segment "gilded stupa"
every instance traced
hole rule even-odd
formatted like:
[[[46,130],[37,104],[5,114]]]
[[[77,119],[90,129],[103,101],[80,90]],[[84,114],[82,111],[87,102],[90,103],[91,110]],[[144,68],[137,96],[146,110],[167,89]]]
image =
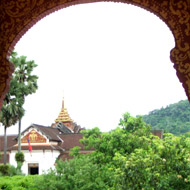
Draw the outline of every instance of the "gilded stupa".
[[[67,110],[64,105],[64,96],[62,102],[62,107],[60,112],[56,120],[55,119],[55,123],[60,123],[58,122],[67,123],[73,123],[73,121],[70,117]]]
[[[60,128],[58,129],[62,131],[60,132],[67,133],[80,133],[81,130],[85,128],[81,128],[79,124],[78,126],[71,118],[68,113],[67,109],[65,107],[64,102],[64,98],[63,96],[62,103],[62,107],[60,112],[56,120],[55,119],[55,123],[54,123],[50,126],[54,128]]]

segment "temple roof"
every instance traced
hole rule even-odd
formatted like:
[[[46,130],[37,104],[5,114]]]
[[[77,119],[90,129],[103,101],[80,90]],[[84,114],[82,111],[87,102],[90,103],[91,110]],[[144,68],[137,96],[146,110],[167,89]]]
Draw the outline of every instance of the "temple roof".
[[[72,134],[66,133],[68,134],[60,134],[59,136],[63,141],[63,143],[61,147],[65,149],[65,150],[69,150],[74,147],[77,146],[78,146],[82,149],[80,150],[85,150],[84,145],[79,141],[83,138],[83,134],[77,133],[79,134],[75,133],[70,133]]]
[[[25,130],[21,133],[24,134],[31,127],[40,132],[47,137],[52,141],[56,141],[58,142],[57,146],[56,144],[43,144],[45,143],[39,144],[32,144],[32,149],[35,150],[57,150],[61,151],[65,150],[69,150],[69,149],[74,147],[75,146],[80,146],[82,151],[83,149],[84,151],[84,146],[80,143],[80,139],[82,139],[83,135],[83,134],[78,133],[74,133],[62,131],[58,128],[57,127],[53,128],[40,125],[36,124],[33,124],[30,126]],[[18,136],[16,135],[9,136],[8,134],[7,139],[7,150],[9,151],[18,149],[17,140]],[[0,136],[0,152],[4,150],[4,136]],[[28,145],[26,144],[21,144],[22,148],[22,150],[28,150]]]
[[[75,132],[71,130],[61,122],[59,122],[59,124],[58,122],[54,128],[57,129],[62,133],[71,133]]]
[[[67,122],[73,122],[73,121],[70,117],[67,110],[64,106],[64,99],[63,97],[62,104],[62,108],[59,114],[57,119],[55,121],[56,123],[60,122],[64,122],[62,123]]]
[[[14,146],[16,143],[17,145],[17,143],[16,139],[17,135],[7,135],[7,148]],[[0,136],[0,152],[4,150],[4,136]]]
[[[54,128],[40,125],[36,124],[33,124],[31,125],[21,133],[24,134],[27,130],[28,132],[28,129],[32,127],[33,128],[37,130],[38,131],[39,131],[49,139],[49,140],[54,141],[60,142],[61,141],[59,137],[58,138],[59,132],[60,131]],[[17,136],[16,141],[18,137],[19,136]]]

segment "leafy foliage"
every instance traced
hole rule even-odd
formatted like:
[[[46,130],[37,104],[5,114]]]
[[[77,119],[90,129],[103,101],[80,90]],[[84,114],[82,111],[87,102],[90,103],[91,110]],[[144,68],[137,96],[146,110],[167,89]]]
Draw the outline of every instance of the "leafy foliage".
[[[74,156],[75,157],[80,155],[80,149],[82,149],[78,146],[76,146],[71,149],[70,150],[69,156],[70,154],[70,156]]]
[[[24,157],[24,153],[22,152],[17,152],[15,155],[15,159],[17,163],[17,168],[15,168],[21,172],[19,173],[22,173],[21,169],[24,161],[25,161]]]
[[[12,176],[19,175],[23,175],[20,169],[21,168],[16,167],[18,168],[16,168],[13,166],[9,164],[4,165],[6,164],[0,164],[0,176]]]
[[[30,189],[31,190],[30,188],[31,184],[35,183],[35,180],[38,180],[36,179],[41,177],[39,176],[15,176],[11,177],[0,177],[0,190],[26,190]]]
[[[146,115],[142,116],[144,121],[149,124],[152,125],[153,129],[164,129],[165,132],[169,132],[174,134],[176,135],[180,135],[190,131],[190,105],[188,101],[189,100],[183,100],[179,102],[174,104],[172,104],[170,105],[165,108],[163,108],[151,111],[148,115]]]
[[[170,133],[164,133],[164,139],[160,139],[156,136],[153,136],[151,132],[151,126],[146,124],[140,117],[135,118],[126,113],[120,121],[120,127],[118,127],[114,130],[102,133],[98,128],[83,131],[84,137],[81,141],[86,147],[96,149],[91,154],[83,155],[79,155],[79,148],[77,147],[72,150],[74,158],[65,162],[61,161],[57,162],[55,170],[51,170],[47,173],[40,176],[34,176],[33,181],[29,184],[25,181],[21,182],[26,185],[20,186],[15,185],[14,188],[18,188],[34,190],[43,190],[47,189],[56,190],[124,190],[177,190],[181,189],[186,190],[190,190],[190,135],[186,135],[178,137]],[[0,189],[9,189],[13,188],[12,186],[8,187],[9,184],[2,182],[0,178]],[[23,177],[19,179],[21,181],[28,178]],[[18,180],[17,184],[21,184]],[[5,186],[2,188],[2,184]]]
[[[20,99],[21,97],[23,102],[24,100],[24,96],[26,96],[30,94],[35,93],[37,89],[38,88],[37,83],[38,76],[37,76],[33,74],[32,73],[35,67],[37,67],[37,65],[33,60],[31,61],[27,61],[27,57],[26,56],[22,56],[18,57],[16,52],[13,52],[11,56],[10,61],[14,63],[15,69],[15,70],[13,74],[12,84],[13,82],[12,88],[9,89],[17,94],[20,94]]]
[[[1,122],[5,129],[4,139],[5,143],[4,144],[4,164],[6,164],[7,141],[6,136],[6,128],[16,124],[23,116],[25,111],[23,107],[24,102],[25,100],[25,96],[26,96],[35,92],[37,88],[37,81],[38,77],[36,75],[32,75],[33,68],[34,69],[37,65],[33,62],[35,61],[26,61],[26,57],[24,56],[18,57],[16,52],[12,52],[11,56],[10,61],[14,64],[15,70],[12,76],[12,80],[10,82],[10,88],[8,92],[5,97],[0,113],[0,124]]]
[[[18,151],[15,155],[15,159],[18,163],[19,162],[23,163],[25,161],[24,158],[24,153],[22,152],[18,153]]]
[[[151,134],[151,126],[143,122],[142,118],[133,118],[126,112],[120,122],[122,128],[118,128],[108,133],[101,133],[95,138],[91,131],[84,132],[84,137],[83,141],[85,142],[92,141],[88,143],[93,146],[94,143],[95,152],[91,154],[93,158],[93,163],[107,167],[107,171],[114,171],[112,174],[112,181],[110,189],[122,189],[120,190],[129,189],[135,190],[144,189],[168,189],[190,189],[190,149],[189,137],[177,137],[171,134],[164,134],[165,138],[161,139]]]
[[[10,167],[10,165],[6,164],[7,165],[1,164],[0,165],[0,171],[1,175],[8,175]]]
[[[82,155],[80,156],[75,158],[69,161],[64,162],[62,161],[58,161],[56,166],[56,170],[50,170],[48,174],[45,174],[40,178],[37,179],[30,189],[35,190],[43,190],[47,189],[56,190],[93,190],[104,190],[108,189],[110,180],[111,178],[110,172],[107,172],[104,166],[100,167],[96,164],[93,163],[91,156],[87,155]]]

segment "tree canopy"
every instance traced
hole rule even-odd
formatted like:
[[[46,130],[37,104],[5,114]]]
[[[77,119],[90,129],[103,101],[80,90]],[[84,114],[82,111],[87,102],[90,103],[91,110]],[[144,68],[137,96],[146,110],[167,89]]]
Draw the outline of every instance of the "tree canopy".
[[[12,52],[10,59],[10,61],[14,64],[15,70],[12,76],[12,80],[10,82],[10,87],[8,92],[5,97],[2,108],[0,112],[0,122],[4,127],[4,142],[5,140],[4,147],[4,164],[6,164],[6,148],[7,144],[6,131],[7,127],[9,127],[16,124],[23,116],[25,111],[23,107],[23,105],[25,101],[25,96],[26,96],[35,92],[37,88],[37,81],[38,77],[37,76],[32,74],[34,68],[37,66],[34,61],[27,61],[25,56],[22,56],[18,57],[16,52]]]
[[[94,152],[90,154],[79,154],[79,148],[77,147],[73,149],[72,154],[74,158],[65,162],[61,161],[57,161],[56,168],[43,175],[36,177],[35,182],[27,186],[28,189],[35,190],[53,189],[56,190],[93,190],[127,190],[125,189],[134,190],[177,190],[181,189],[186,190],[190,190],[190,138],[185,136],[177,137],[170,133],[164,133],[164,139],[161,139],[151,134],[151,126],[146,124],[140,117],[133,117],[126,113],[120,121],[120,126],[109,132],[101,132],[97,127],[92,129],[84,130],[83,133],[84,137],[81,141],[87,149],[94,148]]]
[[[0,114],[0,121],[4,126],[9,127],[17,122],[24,114],[24,110],[23,106],[24,102],[24,97],[35,92],[37,88],[37,81],[38,77],[35,75],[31,74],[33,70],[37,65],[32,61],[26,61],[26,57],[22,56],[18,57],[16,52],[12,52],[10,59],[10,61],[14,64],[15,70],[12,76],[12,78],[10,82],[10,87],[8,93],[6,94]]]

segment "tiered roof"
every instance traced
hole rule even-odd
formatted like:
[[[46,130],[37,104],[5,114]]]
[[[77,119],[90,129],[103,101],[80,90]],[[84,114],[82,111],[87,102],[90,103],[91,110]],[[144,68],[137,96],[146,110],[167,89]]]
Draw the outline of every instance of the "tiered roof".
[[[73,121],[70,117],[67,110],[64,106],[64,99],[63,97],[62,103],[62,107],[57,119],[54,121],[57,123],[62,122],[63,123],[68,122],[72,122],[73,124]]]

